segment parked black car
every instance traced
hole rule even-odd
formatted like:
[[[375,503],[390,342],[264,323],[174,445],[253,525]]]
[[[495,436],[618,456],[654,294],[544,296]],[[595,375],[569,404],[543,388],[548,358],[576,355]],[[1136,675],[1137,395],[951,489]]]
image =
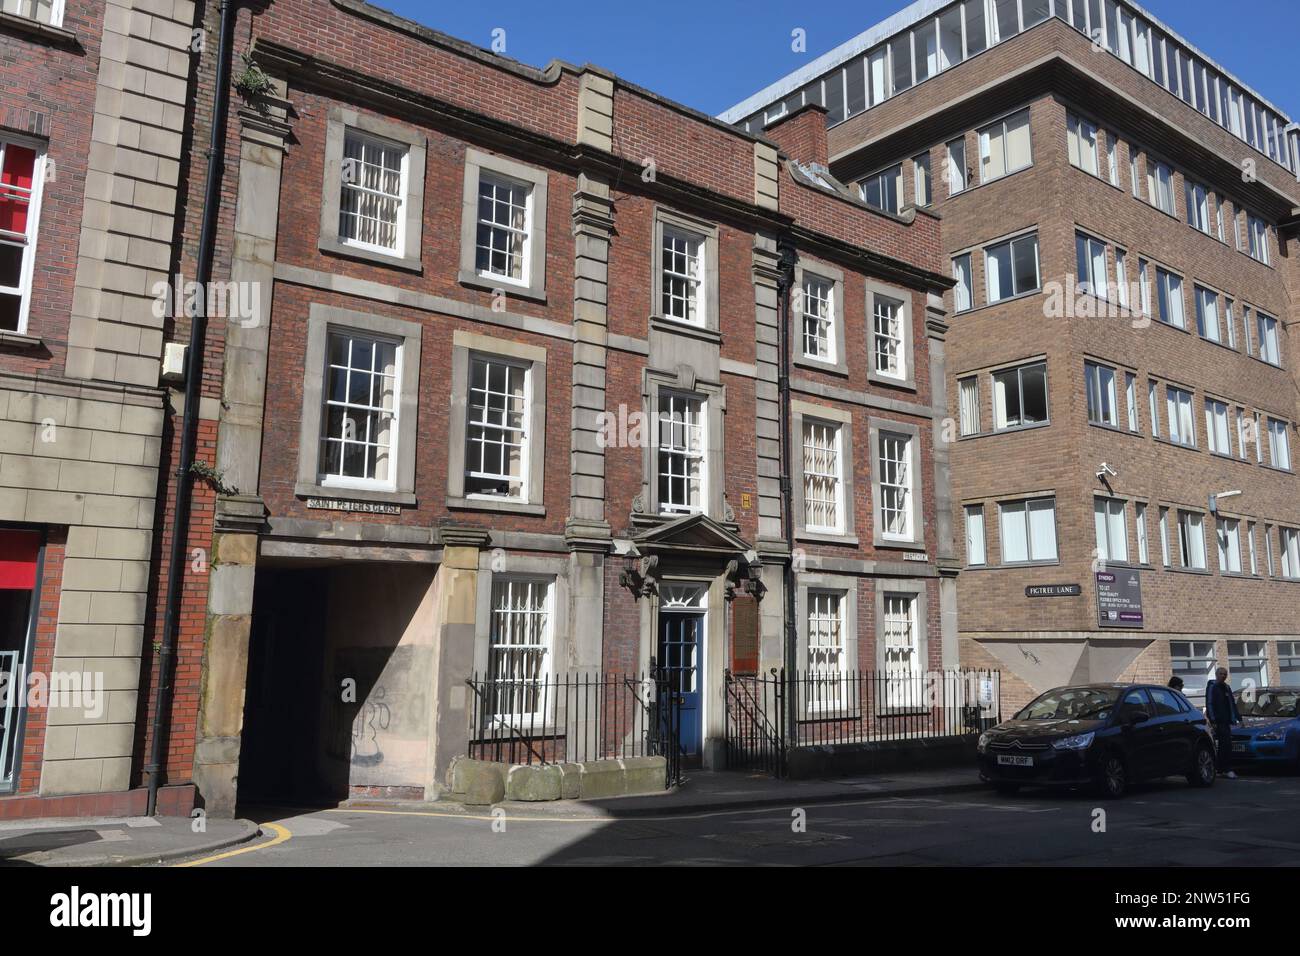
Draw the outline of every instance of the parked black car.
[[[1210,787],[1216,778],[1214,743],[1203,714],[1180,693],[1167,687],[1116,683],[1056,688],[1041,695],[1009,720],[992,728],[978,739],[978,759],[981,777],[1002,792],[1014,792],[1022,786],[1094,786],[1106,797],[1119,798],[1132,782],[1182,774],[1194,786]]]

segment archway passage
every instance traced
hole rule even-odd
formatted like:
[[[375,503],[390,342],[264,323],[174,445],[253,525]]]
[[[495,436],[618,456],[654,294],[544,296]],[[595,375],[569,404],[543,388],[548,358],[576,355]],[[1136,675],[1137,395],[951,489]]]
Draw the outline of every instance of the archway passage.
[[[356,562],[259,566],[255,588],[238,787],[240,804],[279,803],[330,805],[360,794],[422,799],[427,785],[431,735],[434,654],[433,593],[434,567]]]

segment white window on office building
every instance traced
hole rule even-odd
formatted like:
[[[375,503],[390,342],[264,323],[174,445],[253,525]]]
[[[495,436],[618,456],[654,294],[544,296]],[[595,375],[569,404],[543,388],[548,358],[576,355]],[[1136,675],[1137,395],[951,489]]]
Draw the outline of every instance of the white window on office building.
[[[1221,573],[1240,574],[1242,570],[1240,540],[1240,522],[1236,519],[1219,517],[1216,522],[1216,535],[1218,547],[1219,567]]]
[[[1229,641],[1227,646],[1228,654],[1228,667],[1236,689],[1264,688],[1270,685],[1267,641]]]
[[[1055,517],[1055,498],[1043,498],[1031,500],[999,503],[1002,564],[1018,564],[1056,561],[1058,556]]]
[[[1203,698],[1206,686],[1213,678],[1217,662],[1215,642],[1207,641],[1174,641],[1170,643],[1171,667],[1173,674],[1184,680],[1186,696],[1197,698]]]
[[[1203,570],[1207,569],[1203,522],[1203,515],[1199,513],[1179,510],[1178,517],[1179,551],[1180,567],[1192,570]]]
[[[1094,520],[1096,536],[1097,556],[1099,560],[1120,563],[1128,563],[1127,516],[1127,503],[1123,500],[1098,496],[1094,498]]]

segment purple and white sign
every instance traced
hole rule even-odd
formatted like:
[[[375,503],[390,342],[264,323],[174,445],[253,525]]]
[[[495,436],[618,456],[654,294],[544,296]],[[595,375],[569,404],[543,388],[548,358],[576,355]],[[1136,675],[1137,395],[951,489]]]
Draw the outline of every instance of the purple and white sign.
[[[1111,571],[1100,571],[1095,574],[1098,605],[1098,624],[1103,627],[1142,628],[1144,623],[1140,578],[1140,571],[1129,569],[1118,569]]]

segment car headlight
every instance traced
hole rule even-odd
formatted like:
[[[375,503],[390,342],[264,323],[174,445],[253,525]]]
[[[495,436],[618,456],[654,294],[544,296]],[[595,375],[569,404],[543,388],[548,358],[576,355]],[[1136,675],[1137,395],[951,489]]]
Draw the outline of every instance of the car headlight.
[[[1054,749],[1059,750],[1086,750],[1092,743],[1095,736],[1095,732],[1090,732],[1085,734],[1077,735],[1061,739],[1053,742]]]
[[[1256,739],[1259,741],[1280,741],[1284,739],[1285,735],[1280,732],[1267,732],[1258,735]]]
[[[986,733],[982,733],[978,739],[977,746],[977,751],[980,753],[984,753],[987,749],[989,742],[989,735]]]

